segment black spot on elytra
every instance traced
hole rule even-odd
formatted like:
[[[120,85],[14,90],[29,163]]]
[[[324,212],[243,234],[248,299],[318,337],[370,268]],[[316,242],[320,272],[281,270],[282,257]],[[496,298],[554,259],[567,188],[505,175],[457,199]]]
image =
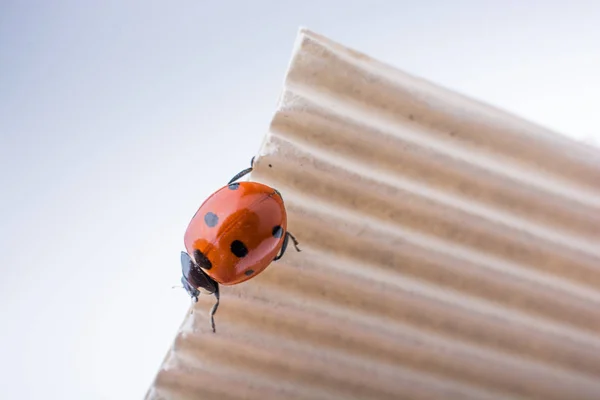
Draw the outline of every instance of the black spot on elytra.
[[[236,190],[238,189],[240,184],[238,183],[232,183],[228,185],[228,188],[231,190]]]
[[[204,253],[197,249],[195,249],[194,252],[194,258],[197,265],[204,269],[208,270],[212,268],[212,264],[211,262]]]
[[[219,220],[217,215],[211,212],[207,212],[204,217],[204,220],[207,226],[212,227],[216,226],[217,225]]]
[[[274,227],[272,231],[272,235],[276,238],[281,238],[283,233],[283,230],[281,226],[278,225]]]
[[[245,271],[245,275],[248,276],[252,275],[255,272],[251,269]]]
[[[248,254],[248,250],[244,243],[238,240],[234,240],[231,244],[230,248],[232,253],[236,256],[240,258],[244,257]]]

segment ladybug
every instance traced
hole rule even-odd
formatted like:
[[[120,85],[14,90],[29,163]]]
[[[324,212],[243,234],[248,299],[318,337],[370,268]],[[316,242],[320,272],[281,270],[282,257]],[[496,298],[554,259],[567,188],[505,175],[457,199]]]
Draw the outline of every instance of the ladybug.
[[[255,277],[267,268],[272,262],[280,259],[284,254],[291,238],[295,248],[299,253],[298,241],[287,229],[287,214],[281,194],[275,189],[264,184],[250,181],[235,182],[253,170],[254,158],[252,158],[251,166],[235,175],[226,185],[215,192],[204,201],[190,221],[184,236],[185,252],[181,251],[182,283],[184,288],[196,303],[202,289],[208,294],[214,294],[216,301],[210,312],[212,330],[215,332],[214,316],[220,303],[219,285],[235,285]]]

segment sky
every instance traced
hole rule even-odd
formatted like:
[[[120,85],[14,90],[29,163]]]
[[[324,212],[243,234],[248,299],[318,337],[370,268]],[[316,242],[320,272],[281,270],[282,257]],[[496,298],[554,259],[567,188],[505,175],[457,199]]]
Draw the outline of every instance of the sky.
[[[204,199],[244,167],[258,150],[274,112],[299,27],[306,27],[405,71],[499,107],[579,140],[600,144],[600,1],[491,1],[487,0],[359,1],[190,1],[64,1],[2,0],[0,6],[0,312],[4,323],[0,332],[0,397],[4,399],[143,399],[191,303],[183,289],[173,290],[180,278],[179,255],[186,225]]]

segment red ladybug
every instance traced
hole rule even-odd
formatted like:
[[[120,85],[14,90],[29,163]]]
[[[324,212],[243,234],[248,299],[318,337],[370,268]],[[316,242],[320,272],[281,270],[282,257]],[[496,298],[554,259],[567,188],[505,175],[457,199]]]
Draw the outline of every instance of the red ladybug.
[[[216,296],[216,301],[210,312],[212,329],[215,333],[214,315],[219,305],[219,284],[226,285],[238,284],[258,275],[273,261],[279,260],[285,252],[290,238],[298,252],[298,241],[287,229],[287,215],[281,194],[275,189],[257,182],[234,182],[252,171],[254,157],[250,167],[235,175],[228,184],[215,192],[201,205],[191,220],[185,233],[184,242],[187,252],[181,252],[182,275],[181,282],[193,300],[197,303],[200,288]]]

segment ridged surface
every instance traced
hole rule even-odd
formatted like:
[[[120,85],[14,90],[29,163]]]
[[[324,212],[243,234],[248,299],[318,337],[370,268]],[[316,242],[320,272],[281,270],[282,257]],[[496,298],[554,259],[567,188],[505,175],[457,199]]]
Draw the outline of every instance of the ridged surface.
[[[280,102],[250,179],[276,186],[283,195],[289,214],[289,228],[301,243],[302,253],[291,251],[256,278],[238,286],[223,288],[215,335],[211,331],[206,315],[214,299],[205,295],[186,319],[146,399],[600,399],[600,151],[572,141],[520,119],[408,75],[304,29],[299,34]]]

